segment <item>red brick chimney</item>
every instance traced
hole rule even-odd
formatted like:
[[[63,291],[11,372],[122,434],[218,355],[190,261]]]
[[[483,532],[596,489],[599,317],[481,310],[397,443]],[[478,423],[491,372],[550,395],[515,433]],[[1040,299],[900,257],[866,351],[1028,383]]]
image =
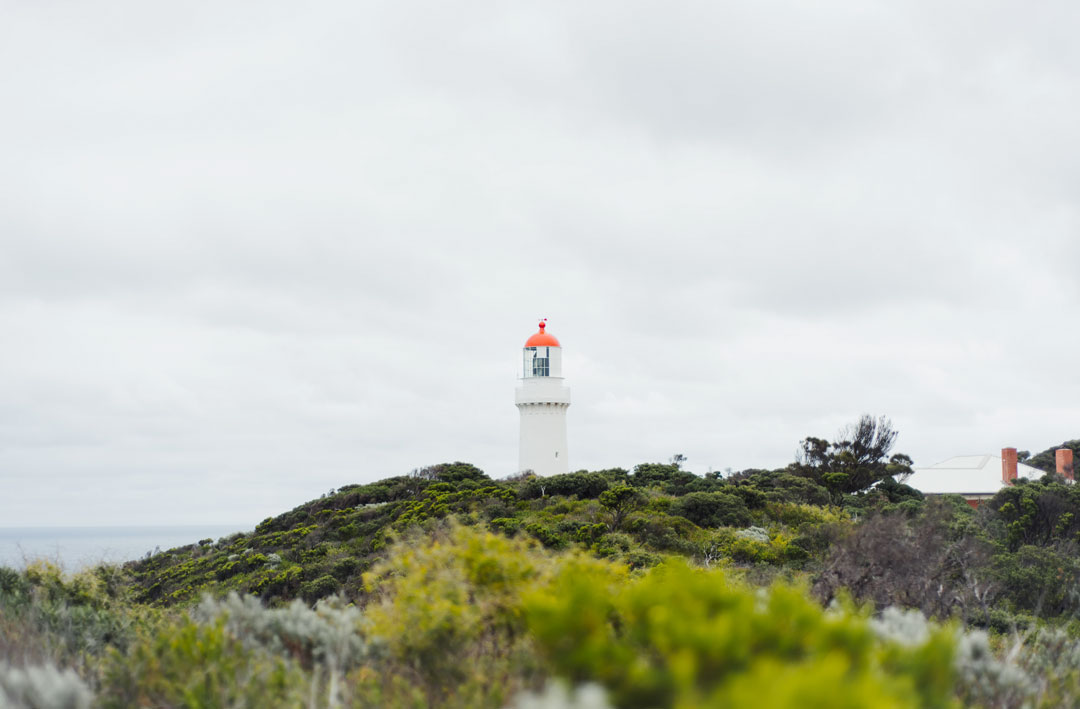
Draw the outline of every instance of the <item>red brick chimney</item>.
[[[1005,484],[1010,485],[1017,479],[1017,448],[1003,448],[1001,453],[1002,463],[1002,479]]]
[[[1073,450],[1066,448],[1056,450],[1056,472],[1069,480],[1074,480]]]

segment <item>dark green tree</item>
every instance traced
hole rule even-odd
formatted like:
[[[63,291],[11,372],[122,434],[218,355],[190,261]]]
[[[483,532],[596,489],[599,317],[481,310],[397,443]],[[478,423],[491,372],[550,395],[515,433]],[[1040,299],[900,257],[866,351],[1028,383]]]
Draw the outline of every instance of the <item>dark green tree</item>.
[[[611,525],[613,529],[620,529],[627,515],[631,512],[641,507],[645,500],[645,496],[640,491],[633,487],[625,485],[621,485],[606,490],[600,494],[599,499],[600,504],[611,513],[612,521]]]
[[[1068,485],[1056,474],[1048,474],[1041,479],[1002,488],[986,505],[989,523],[996,522],[995,529],[1004,528],[1004,541],[1010,550],[1015,550],[1024,545],[1046,546],[1056,543],[1076,541],[1080,536],[1080,488],[1074,485]]]
[[[792,467],[792,471],[828,489],[834,500],[838,501],[843,495],[863,491],[888,477],[901,482],[912,473],[912,458],[900,453],[890,455],[898,433],[892,426],[891,421],[884,416],[877,418],[865,413],[857,422],[841,429],[836,440],[831,442],[810,436],[802,441],[796,462]]]
[[[693,485],[702,479],[692,473],[679,469],[679,464],[643,463],[636,466],[628,481],[630,485],[639,488],[654,488],[659,489],[669,494],[678,495],[684,494]]]
[[[579,499],[595,499],[610,486],[608,480],[600,473],[582,471],[573,473],[562,474],[545,477],[538,477],[534,476],[524,481],[520,487],[520,494],[523,499],[533,499],[552,495],[575,496]]]
[[[423,480],[435,480],[443,482],[456,483],[465,480],[484,481],[491,480],[482,470],[468,463],[458,461],[453,463],[443,463],[419,469],[413,471],[412,475]]]

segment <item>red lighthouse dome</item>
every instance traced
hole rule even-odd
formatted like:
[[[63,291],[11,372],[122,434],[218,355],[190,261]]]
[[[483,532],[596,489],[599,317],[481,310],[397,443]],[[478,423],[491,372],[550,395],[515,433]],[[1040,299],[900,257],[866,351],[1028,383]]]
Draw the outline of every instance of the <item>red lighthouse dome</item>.
[[[546,325],[546,319],[539,322],[539,331],[528,338],[524,346],[527,347],[561,347],[559,341],[552,335],[545,331]]]

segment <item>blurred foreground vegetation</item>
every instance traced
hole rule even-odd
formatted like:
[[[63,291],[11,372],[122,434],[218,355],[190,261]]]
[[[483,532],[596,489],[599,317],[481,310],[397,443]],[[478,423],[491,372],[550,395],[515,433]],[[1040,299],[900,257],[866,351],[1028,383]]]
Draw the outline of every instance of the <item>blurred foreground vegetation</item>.
[[[768,707],[1045,707],[1080,705],[1080,554],[1080,489],[1051,474],[1004,490],[976,511],[959,498],[927,499],[901,482],[911,460],[892,453],[887,421],[864,418],[833,442],[809,438],[792,466],[697,477],[674,462],[539,478],[528,475],[496,481],[464,462],[436,466],[368,485],[347,486],[262,523],[251,533],[191,544],[121,566],[104,565],[71,575],[40,561],[20,571],[0,568],[0,707]]]

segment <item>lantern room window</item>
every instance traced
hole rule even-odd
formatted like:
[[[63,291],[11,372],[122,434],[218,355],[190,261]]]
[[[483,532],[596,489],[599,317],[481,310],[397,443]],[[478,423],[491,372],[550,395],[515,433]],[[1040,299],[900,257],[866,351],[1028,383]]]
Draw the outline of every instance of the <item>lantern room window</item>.
[[[524,367],[523,374],[525,378],[534,377],[547,377],[551,376],[551,367],[550,348],[546,347],[529,347],[524,349]]]

